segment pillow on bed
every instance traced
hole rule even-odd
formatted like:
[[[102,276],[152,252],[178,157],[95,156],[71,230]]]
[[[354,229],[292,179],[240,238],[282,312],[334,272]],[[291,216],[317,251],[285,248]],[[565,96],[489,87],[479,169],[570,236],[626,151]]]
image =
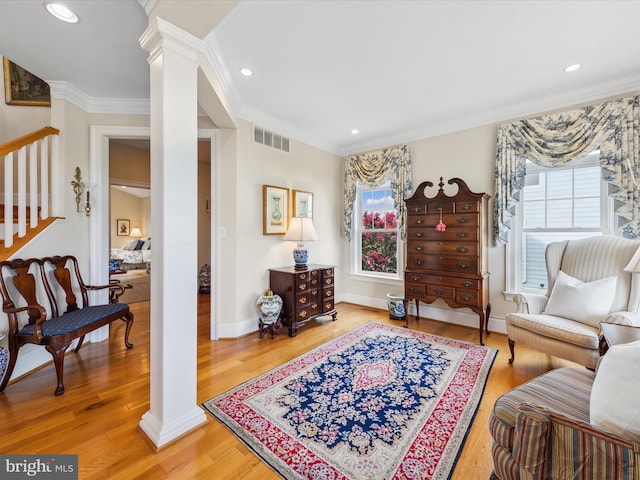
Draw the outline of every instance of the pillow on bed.
[[[125,250],[135,250],[138,243],[138,239],[134,239],[122,247],[124,251]]]
[[[145,238],[141,239],[143,242],[143,244],[141,248],[139,249],[144,250],[150,250],[150,243],[151,241],[150,236],[149,238]]]

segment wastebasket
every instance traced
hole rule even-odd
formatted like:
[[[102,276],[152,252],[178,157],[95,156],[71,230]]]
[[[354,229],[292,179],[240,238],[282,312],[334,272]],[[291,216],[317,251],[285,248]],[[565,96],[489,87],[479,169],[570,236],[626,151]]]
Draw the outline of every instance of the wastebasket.
[[[404,298],[403,294],[393,293],[387,293],[387,301],[389,312],[389,318],[396,320],[404,320],[406,316],[404,305]]]

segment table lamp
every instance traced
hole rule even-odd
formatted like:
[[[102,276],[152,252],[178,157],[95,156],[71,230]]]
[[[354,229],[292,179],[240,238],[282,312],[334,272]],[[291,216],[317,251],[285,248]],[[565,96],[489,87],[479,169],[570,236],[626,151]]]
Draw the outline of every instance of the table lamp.
[[[295,269],[300,270],[307,269],[308,251],[304,244],[305,241],[314,241],[319,239],[311,218],[303,217],[292,217],[290,220],[290,225],[283,239],[287,241],[297,241],[298,243],[297,247],[293,250],[293,254],[295,265]]]

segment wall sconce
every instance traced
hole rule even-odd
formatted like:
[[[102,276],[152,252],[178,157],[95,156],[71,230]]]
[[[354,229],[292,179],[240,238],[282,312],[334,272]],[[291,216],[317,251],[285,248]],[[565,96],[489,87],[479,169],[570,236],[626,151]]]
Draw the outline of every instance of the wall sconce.
[[[75,170],[74,180],[70,182],[72,186],[74,191],[76,204],[77,212],[81,212],[82,211],[80,206],[82,193],[84,190],[84,184],[82,181],[82,179],[80,167],[76,167]],[[88,197],[87,199],[87,205],[88,203]]]
[[[91,209],[90,200],[90,193],[89,189],[87,189],[86,194],[86,200],[85,209],[85,214],[86,216],[90,216]]]
[[[76,208],[77,212],[84,211],[86,216],[89,216],[91,211],[90,194],[89,189],[86,190],[86,201],[85,205],[83,209],[81,207],[82,194],[84,190],[85,186],[82,180],[81,171],[80,167],[76,167],[75,170],[74,179],[70,182],[73,188],[75,196]]]

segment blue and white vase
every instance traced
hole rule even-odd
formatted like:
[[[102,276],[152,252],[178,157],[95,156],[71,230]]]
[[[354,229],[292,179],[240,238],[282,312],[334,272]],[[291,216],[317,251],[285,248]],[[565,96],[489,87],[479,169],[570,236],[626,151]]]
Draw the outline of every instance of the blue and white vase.
[[[281,297],[270,290],[267,290],[264,295],[261,295],[257,300],[256,304],[260,313],[260,320],[261,324],[268,325],[272,324],[278,321],[282,309],[283,303]]]
[[[387,301],[389,312],[389,318],[396,320],[404,320],[406,316],[404,305],[404,296],[400,294],[390,293],[387,296]]]

